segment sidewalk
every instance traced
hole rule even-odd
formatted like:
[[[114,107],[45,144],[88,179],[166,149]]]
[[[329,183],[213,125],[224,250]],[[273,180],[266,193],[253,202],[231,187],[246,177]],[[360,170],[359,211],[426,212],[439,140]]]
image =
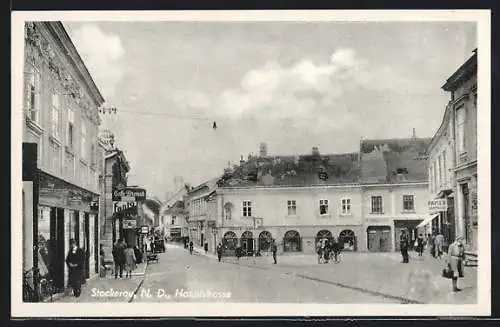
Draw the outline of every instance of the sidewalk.
[[[446,260],[432,258],[428,253],[419,258],[415,252],[410,252],[410,263],[406,264],[401,263],[401,256],[398,252],[380,253],[354,252],[343,252],[339,263],[317,264],[317,255],[297,254],[283,254],[278,256],[278,264],[274,266],[272,256],[265,254],[261,257],[223,258],[224,262],[242,265],[250,268],[277,269],[286,274],[291,274],[301,278],[333,284],[338,286],[386,296],[399,298],[407,303],[472,304],[477,302],[477,267],[464,267],[464,278],[459,279],[459,286],[463,291],[456,293],[451,292],[451,281],[440,276]],[[205,254],[203,250],[195,248],[195,253],[216,259],[215,255]]]
[[[105,278],[96,278],[87,280],[86,284],[82,284],[82,292],[79,298],[74,297],[71,291],[67,294],[60,295],[54,302],[67,303],[94,302],[128,302],[132,297],[142,283],[147,267],[147,263],[141,263],[133,273],[131,278],[114,279],[114,276],[109,275]]]

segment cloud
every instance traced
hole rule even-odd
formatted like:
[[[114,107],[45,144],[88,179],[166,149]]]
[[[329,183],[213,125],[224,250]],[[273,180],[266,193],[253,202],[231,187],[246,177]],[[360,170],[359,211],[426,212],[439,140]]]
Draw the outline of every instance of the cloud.
[[[120,37],[115,34],[105,32],[95,24],[84,24],[74,31],[72,38],[79,53],[84,61],[96,83],[100,89],[105,98],[114,95],[117,85],[123,78],[125,70],[121,60],[125,54]]]

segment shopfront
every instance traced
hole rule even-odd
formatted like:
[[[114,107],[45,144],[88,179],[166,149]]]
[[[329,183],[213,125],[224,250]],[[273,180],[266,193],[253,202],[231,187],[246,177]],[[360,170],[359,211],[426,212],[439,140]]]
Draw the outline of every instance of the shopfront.
[[[62,291],[67,283],[68,277],[68,271],[65,261],[66,253],[69,249],[69,239],[74,239],[78,245],[84,252],[85,257],[84,266],[84,278],[89,278],[96,273],[95,269],[96,261],[95,252],[99,242],[96,227],[97,214],[91,207],[91,203],[97,199],[98,195],[68,183],[50,175],[40,172],[40,191],[38,219],[38,262],[41,278],[53,279],[56,290]]]

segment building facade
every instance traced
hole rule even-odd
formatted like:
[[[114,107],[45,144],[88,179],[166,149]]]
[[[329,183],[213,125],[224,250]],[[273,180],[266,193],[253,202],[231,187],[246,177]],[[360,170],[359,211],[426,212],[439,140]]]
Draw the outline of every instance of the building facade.
[[[478,227],[477,214],[477,91],[477,49],[473,55],[447,80],[442,89],[450,93],[450,101],[448,105],[452,122],[454,142],[453,156],[455,187],[456,193],[455,200],[456,234],[465,237],[467,251],[477,252],[477,232]]]
[[[189,236],[188,233],[188,220],[187,210],[185,205],[184,198],[187,194],[189,186],[184,184],[180,189],[164,201],[160,209],[160,220],[164,230],[164,234],[167,239],[174,241],[179,241],[184,238]]]
[[[247,253],[264,252],[270,249],[271,239],[277,243],[279,251],[283,253],[314,253],[317,241],[321,238],[334,238],[339,240],[345,250],[364,250],[365,240],[361,211],[362,203],[359,180],[359,157],[357,153],[330,155],[321,155],[317,147],[313,148],[311,154],[291,156],[267,156],[267,146],[261,145],[259,156],[249,156],[247,161],[241,160],[240,165],[226,170],[224,174],[218,181],[215,196],[217,203],[215,237],[230,249],[240,247]]]
[[[102,170],[103,149],[98,140],[98,129],[100,122],[98,111],[104,100],[63,26],[60,22],[29,22],[25,24],[24,91],[23,108],[24,113],[23,142],[37,143],[39,176],[38,241],[38,253],[33,253],[33,220],[28,216],[24,224],[24,271],[33,268],[33,257],[37,255],[41,277],[53,278],[55,286],[58,290],[64,290],[67,280],[68,273],[65,261],[70,239],[74,239],[85,252],[85,277],[89,278],[97,274],[98,268],[99,221],[96,203],[99,201],[99,176]],[[25,197],[25,202],[33,201],[29,197]]]
[[[411,245],[416,239],[419,233],[418,226],[428,218],[427,204],[429,197],[426,156],[425,152],[430,140],[429,138],[418,138],[414,137],[406,139],[371,140],[362,140],[360,147],[361,175],[360,179],[362,196],[362,213],[366,236],[366,248],[372,252],[386,252],[399,250],[399,236],[402,229],[407,229],[410,233]]]

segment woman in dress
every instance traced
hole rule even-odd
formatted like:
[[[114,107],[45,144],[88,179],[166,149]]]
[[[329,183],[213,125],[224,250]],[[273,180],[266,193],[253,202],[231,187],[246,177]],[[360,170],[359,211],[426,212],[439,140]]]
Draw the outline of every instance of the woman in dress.
[[[449,268],[453,271],[452,282],[452,288],[453,292],[457,292],[462,290],[458,288],[458,278],[463,277],[463,264],[465,257],[465,253],[463,245],[463,237],[459,237],[448,247],[448,260]]]
[[[126,277],[131,278],[132,276],[132,271],[135,270],[136,266],[136,258],[133,247],[129,244],[125,250],[125,261]]]

